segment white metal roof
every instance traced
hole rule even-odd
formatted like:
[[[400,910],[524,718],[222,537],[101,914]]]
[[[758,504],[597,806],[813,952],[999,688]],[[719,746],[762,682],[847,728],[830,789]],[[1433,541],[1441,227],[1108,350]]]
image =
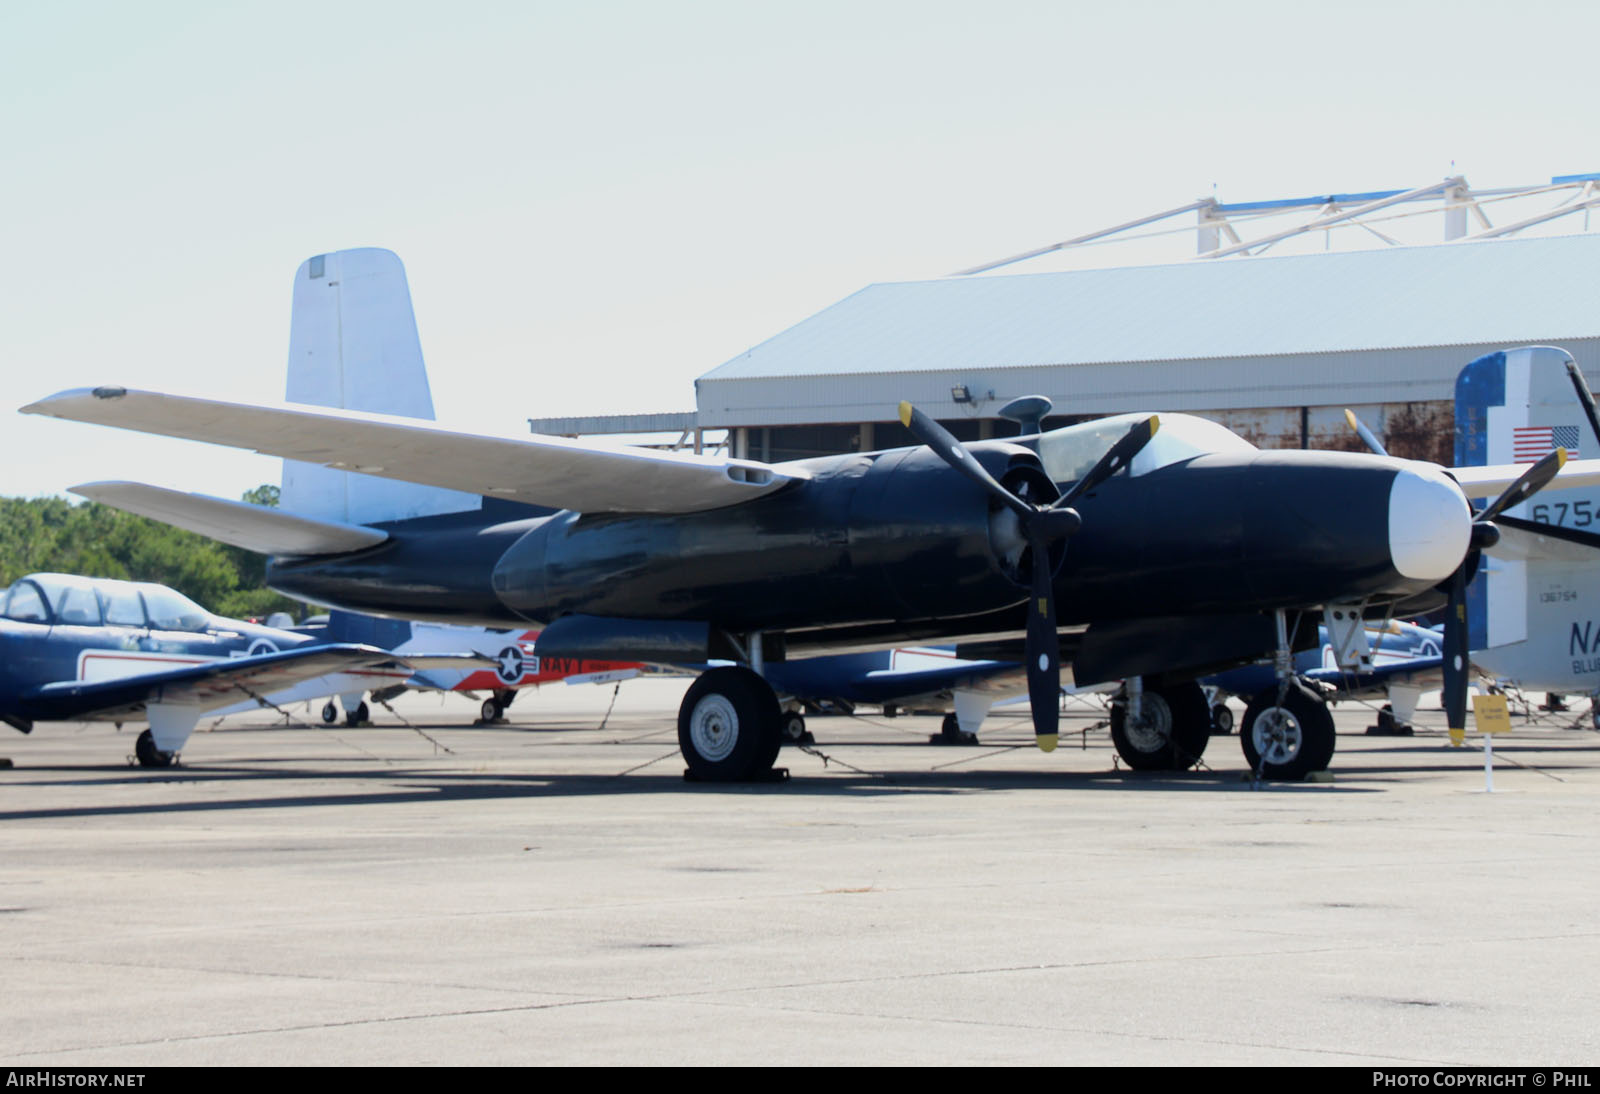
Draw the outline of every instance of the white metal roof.
[[[1600,309],[1594,304],[1600,280],[1600,234],[1455,243],[1379,250],[1022,275],[965,277],[871,285],[703,375],[707,382],[874,374],[1297,355],[1432,346],[1493,344],[1600,336]]]

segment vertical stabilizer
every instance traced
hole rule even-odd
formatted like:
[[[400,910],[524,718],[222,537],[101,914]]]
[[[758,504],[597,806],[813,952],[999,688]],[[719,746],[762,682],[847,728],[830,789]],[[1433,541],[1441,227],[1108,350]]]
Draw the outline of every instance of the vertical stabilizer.
[[[1456,463],[1461,466],[1504,464],[1531,465],[1556,447],[1565,448],[1570,459],[1600,457],[1600,451],[1565,367],[1572,358],[1565,350],[1552,347],[1525,347],[1486,355],[1469,363],[1458,376],[1456,388]],[[1600,600],[1600,574],[1593,566],[1574,564],[1571,560],[1535,557],[1519,560],[1485,556],[1479,577],[1469,591],[1470,642],[1475,661],[1509,679],[1546,678],[1563,664],[1568,634],[1575,617],[1593,618],[1591,601]],[[1508,516],[1600,534],[1600,511],[1590,490],[1546,488],[1530,500],[1505,511]],[[1530,637],[1548,646],[1550,635],[1559,637],[1559,652],[1538,652]],[[1538,673],[1520,663],[1537,652],[1540,664]]]
[[[295,275],[286,392],[288,402],[433,420],[434,410],[403,265],[394,252],[364,247],[315,256],[302,263]],[[481,498],[474,495],[330,469],[319,465],[288,460],[284,461],[281,506],[299,515],[364,524],[480,508]]]

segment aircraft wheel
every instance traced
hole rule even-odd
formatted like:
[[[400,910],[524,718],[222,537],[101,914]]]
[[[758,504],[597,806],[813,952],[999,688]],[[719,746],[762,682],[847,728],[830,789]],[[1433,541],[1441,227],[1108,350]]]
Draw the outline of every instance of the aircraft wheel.
[[[1139,724],[1131,726],[1127,723],[1125,697],[1114,701],[1111,711],[1111,734],[1117,752],[1131,769],[1143,771],[1189,769],[1200,759],[1209,740],[1212,723],[1210,709],[1199,683],[1190,682],[1159,689],[1146,689],[1142,701],[1143,715]]]
[[[1325,702],[1298,683],[1290,685],[1280,706],[1275,687],[1255,697],[1248,706],[1241,730],[1241,745],[1250,768],[1268,778],[1294,780],[1327,767],[1335,751],[1336,737],[1333,718]]]
[[[752,778],[771,768],[781,746],[780,710],[773,690],[762,678],[750,670],[738,667],[721,667],[704,672],[687,691],[679,710],[678,733],[680,748],[692,778],[705,781],[736,781]]]
[[[503,710],[493,698],[484,700],[480,707],[480,718],[483,722],[492,723],[500,719],[503,714]]]
[[[355,710],[347,715],[347,724],[351,727],[357,727],[370,722],[370,712],[367,703],[363,700]]]
[[[797,712],[786,712],[781,715],[780,722],[781,740],[782,744],[796,744],[809,743],[811,739],[806,727],[806,723],[803,715]]]
[[[135,756],[142,767],[163,768],[171,765],[175,757],[174,753],[161,751],[155,745],[152,730],[146,729],[139,734],[135,746]]]
[[[1235,727],[1235,720],[1232,710],[1224,703],[1219,702],[1211,708],[1211,716],[1212,732],[1217,735],[1230,735]]]
[[[338,709],[334,702],[330,700],[324,706],[321,710],[320,715],[323,724],[332,725],[338,720]]]

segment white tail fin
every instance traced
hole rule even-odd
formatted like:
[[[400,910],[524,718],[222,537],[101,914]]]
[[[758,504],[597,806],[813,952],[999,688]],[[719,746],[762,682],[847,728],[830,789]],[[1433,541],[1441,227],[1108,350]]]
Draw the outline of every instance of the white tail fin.
[[[364,247],[316,256],[300,264],[294,283],[286,394],[289,402],[433,420],[434,410],[403,265],[394,252]],[[307,517],[360,524],[479,509],[482,499],[476,495],[406,483],[285,459],[280,503],[285,510]]]

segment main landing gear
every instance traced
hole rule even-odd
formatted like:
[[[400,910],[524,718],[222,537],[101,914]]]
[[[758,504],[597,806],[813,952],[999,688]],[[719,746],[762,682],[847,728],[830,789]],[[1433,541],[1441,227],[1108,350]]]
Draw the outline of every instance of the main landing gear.
[[[152,731],[147,728],[138,735],[135,745],[135,757],[141,766],[151,768],[163,768],[171,766],[176,758],[176,753],[162,751],[156,747]]]
[[[1335,750],[1336,738],[1333,717],[1324,700],[1299,681],[1291,681],[1283,689],[1283,698],[1279,698],[1279,688],[1269,689],[1257,695],[1248,705],[1241,728],[1241,745],[1250,769],[1272,779],[1298,780],[1313,772],[1327,769]]]
[[[756,672],[744,667],[717,667],[704,672],[686,692],[678,715],[678,735],[681,752],[688,766],[685,777],[693,781],[745,781],[785,777],[772,768],[782,744],[783,718],[776,695],[770,685]]]
[[[359,727],[370,723],[370,711],[364,699],[353,709],[346,712],[345,720],[348,727],[353,728]],[[332,725],[337,722],[339,713],[338,708],[334,701],[330,699],[320,711],[321,720],[327,725]]]
[[[1119,755],[1130,768],[1140,771],[1182,771],[1194,766],[1204,752],[1212,731],[1211,710],[1201,686],[1194,681],[1158,688],[1144,688],[1141,679],[1128,680],[1111,705],[1111,737]]]
[[[492,693],[490,697],[484,700],[480,707],[479,725],[503,724],[505,712],[515,699],[517,692],[513,689],[502,689]]]

